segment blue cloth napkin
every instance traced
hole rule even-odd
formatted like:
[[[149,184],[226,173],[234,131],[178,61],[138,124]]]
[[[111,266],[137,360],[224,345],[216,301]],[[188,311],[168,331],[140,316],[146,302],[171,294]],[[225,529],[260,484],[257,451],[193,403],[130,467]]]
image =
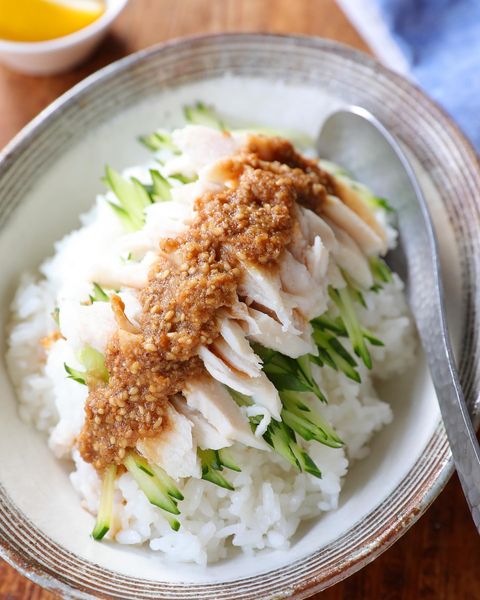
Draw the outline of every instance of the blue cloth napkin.
[[[422,87],[450,113],[476,148],[480,152],[480,0],[360,0],[364,8],[370,8],[379,16],[392,40],[402,53],[412,77]],[[339,2],[348,14],[350,7],[359,0]],[[362,34],[368,30],[368,23],[361,24]],[[353,9],[357,14],[357,25],[360,12]]]

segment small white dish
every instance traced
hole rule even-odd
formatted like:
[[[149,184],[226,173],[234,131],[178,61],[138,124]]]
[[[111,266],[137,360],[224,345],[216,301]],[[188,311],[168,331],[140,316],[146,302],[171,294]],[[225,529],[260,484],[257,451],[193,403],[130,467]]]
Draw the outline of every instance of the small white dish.
[[[66,71],[82,61],[88,56],[105,36],[110,27],[125,7],[129,0],[105,0],[106,10],[100,17],[89,25],[77,31],[67,35],[49,40],[34,42],[20,42],[0,39],[0,62],[15,70],[26,74],[37,75],[50,75]]]

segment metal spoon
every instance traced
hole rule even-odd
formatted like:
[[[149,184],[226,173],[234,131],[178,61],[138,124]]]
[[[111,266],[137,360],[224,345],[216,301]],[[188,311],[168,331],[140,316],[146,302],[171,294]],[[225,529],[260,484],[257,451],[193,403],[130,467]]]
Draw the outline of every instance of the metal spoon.
[[[386,197],[396,210],[399,224],[401,249],[392,256],[395,270],[405,271],[410,306],[413,313],[427,359],[456,468],[476,526],[480,533],[480,449],[459,382],[446,323],[437,244],[430,216],[421,190],[412,168],[395,138],[373,115],[363,108],[353,106],[338,111],[330,115],[323,124],[317,142],[318,155],[352,171],[358,180],[375,190],[376,194]],[[398,260],[403,257],[403,266]]]

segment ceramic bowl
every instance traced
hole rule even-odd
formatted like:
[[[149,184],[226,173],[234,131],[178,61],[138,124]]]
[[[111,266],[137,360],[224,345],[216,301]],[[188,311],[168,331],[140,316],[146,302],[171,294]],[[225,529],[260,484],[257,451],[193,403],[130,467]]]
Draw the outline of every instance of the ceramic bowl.
[[[65,71],[73,67],[85,59],[95,48],[105,36],[113,23],[125,7],[129,0],[105,0],[106,10],[98,19],[87,26],[71,34],[50,40],[35,42],[19,42],[0,39],[0,61],[15,70],[26,74],[39,75],[51,75]]]
[[[298,127],[314,135],[329,109],[346,104],[362,105],[380,118],[405,145],[420,177],[438,234],[448,307],[448,318],[466,397],[473,414],[478,415],[479,360],[480,178],[476,156],[458,129],[420,90],[361,53],[322,39],[245,34],[200,37],[177,41],[127,57],[90,77],[45,110],[4,150],[0,164],[0,254],[2,261],[0,304],[2,323],[7,323],[9,303],[21,272],[35,267],[52,249],[53,242],[78,224],[78,214],[90,205],[95,193],[102,189],[100,180],[105,162],[120,168],[144,159],[147,153],[134,141],[138,135],[162,125],[181,124],[181,105],[199,99],[215,104],[227,114],[255,123],[261,113],[263,125]],[[376,557],[404,533],[438,495],[452,472],[451,457],[425,362],[420,354],[411,373],[384,386],[381,393],[392,404],[395,420],[374,439],[369,456],[354,465],[348,475],[338,509],[301,526],[289,551],[236,557],[208,567],[168,564],[146,549],[94,542],[89,536],[94,519],[82,509],[62,465],[51,455],[43,437],[18,418],[16,401],[2,361],[0,365],[1,406],[0,439],[0,546],[3,557],[28,577],[47,588],[73,598],[251,599],[303,598],[348,576]]]

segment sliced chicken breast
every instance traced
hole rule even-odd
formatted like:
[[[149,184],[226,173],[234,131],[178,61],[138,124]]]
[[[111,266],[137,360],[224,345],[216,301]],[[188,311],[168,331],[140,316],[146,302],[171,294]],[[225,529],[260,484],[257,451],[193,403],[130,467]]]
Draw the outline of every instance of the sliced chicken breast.
[[[205,376],[188,381],[183,391],[188,406],[198,411],[208,423],[216,429],[222,437],[231,441],[236,441],[260,449],[266,449],[266,445],[261,438],[255,437],[248,421],[223,385],[209,376]]]
[[[147,460],[162,467],[172,478],[177,479],[185,477],[201,478],[201,471],[200,462],[197,456],[197,449],[192,434],[193,425],[190,420],[176,410],[172,405],[168,403],[167,410],[168,426],[156,437],[142,439],[137,442],[137,449]]]

